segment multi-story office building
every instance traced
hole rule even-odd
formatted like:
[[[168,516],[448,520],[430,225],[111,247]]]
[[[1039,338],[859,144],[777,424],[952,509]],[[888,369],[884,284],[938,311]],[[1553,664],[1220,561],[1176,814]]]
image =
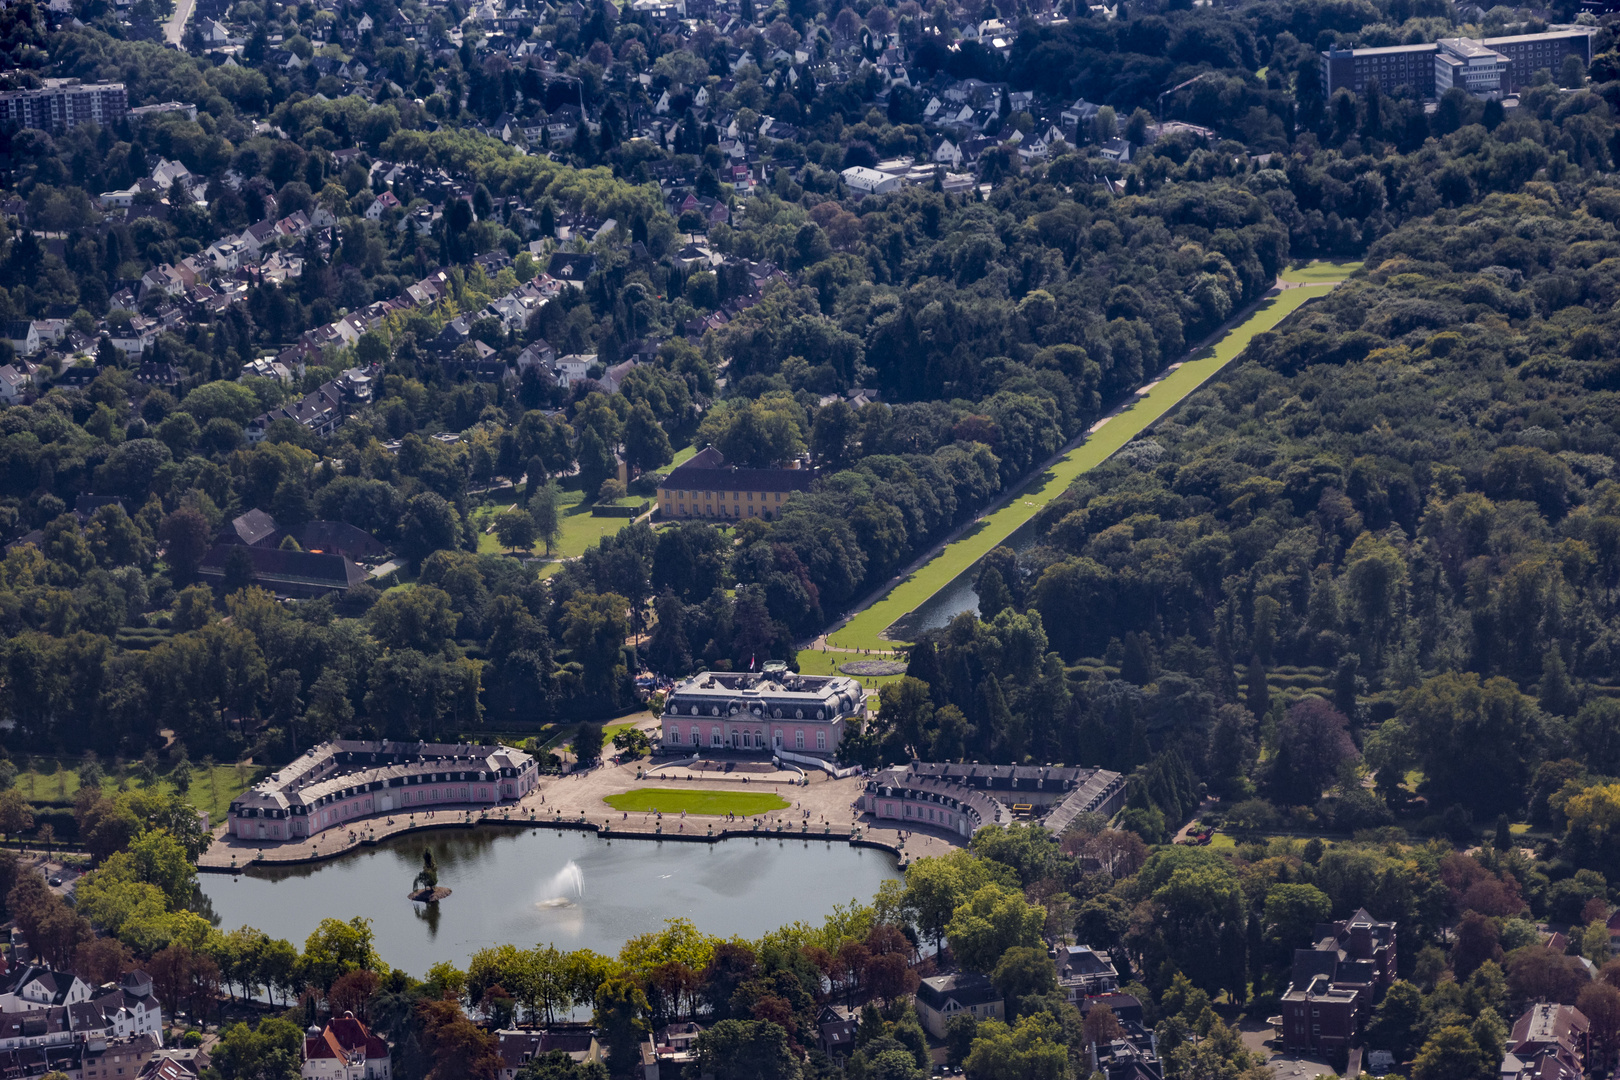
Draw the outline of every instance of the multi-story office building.
[[[107,124],[123,119],[129,113],[126,89],[123,83],[104,83],[84,84],[75,79],[47,79],[43,88],[0,92],[0,126],[11,128],[31,128],[58,133],[88,122]]]
[[[1340,88],[1362,95],[1374,81],[1387,93],[1408,86],[1424,97],[1438,97],[1455,85],[1477,97],[1492,98],[1517,93],[1541,69],[1556,74],[1566,56],[1575,55],[1585,64],[1591,64],[1593,27],[1571,27],[1548,32],[1483,39],[1447,38],[1434,43],[1348,50],[1331,49],[1322,53],[1324,89],[1329,98]]]

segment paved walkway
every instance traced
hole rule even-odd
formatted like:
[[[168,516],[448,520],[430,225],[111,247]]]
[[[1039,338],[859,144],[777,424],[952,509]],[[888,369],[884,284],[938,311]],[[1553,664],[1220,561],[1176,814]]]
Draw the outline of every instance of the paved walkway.
[[[352,820],[346,828],[331,828],[310,839],[277,843],[239,840],[215,829],[215,841],[199,860],[199,870],[226,871],[255,862],[265,865],[298,863],[327,858],[413,831],[478,825],[522,827],[530,823],[577,828],[606,828],[610,833],[670,837],[706,837],[732,831],[747,834],[754,830],[853,836],[897,850],[904,861],[917,856],[941,855],[964,842],[956,834],[926,832],[879,825],[853,807],[866,785],[862,777],[835,779],[822,772],[719,773],[672,766],[650,775],[645,772],[659,762],[644,759],[620,764],[607,763],[579,773],[543,777],[538,787],[520,802],[502,807],[449,807],[416,814],[383,814]],[[723,815],[663,815],[615,811],[604,802],[605,797],[643,787],[690,788],[716,791],[775,792],[792,805],[787,809],[729,823]]]

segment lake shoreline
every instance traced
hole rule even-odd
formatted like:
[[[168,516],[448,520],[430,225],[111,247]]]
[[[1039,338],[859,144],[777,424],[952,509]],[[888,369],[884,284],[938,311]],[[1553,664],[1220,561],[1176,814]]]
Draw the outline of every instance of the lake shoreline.
[[[476,831],[485,826],[514,831],[545,828],[561,831],[594,833],[600,839],[629,839],[713,844],[732,839],[763,838],[843,841],[852,847],[884,851],[896,859],[902,872],[907,864],[900,848],[885,841],[866,838],[846,832],[776,829],[729,829],[703,834],[629,828],[607,828],[595,822],[572,820],[513,820],[487,818],[476,821],[431,821],[394,829],[376,839],[364,838],[331,851],[288,858],[265,858],[263,851],[245,863],[226,865],[199,863],[195,869],[200,873],[239,875],[248,870],[312,865],[336,860],[365,848],[378,848],[402,836],[424,832],[450,830]]]

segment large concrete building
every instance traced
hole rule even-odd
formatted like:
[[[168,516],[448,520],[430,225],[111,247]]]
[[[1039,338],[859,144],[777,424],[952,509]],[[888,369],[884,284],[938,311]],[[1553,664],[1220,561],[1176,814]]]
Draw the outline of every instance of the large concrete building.
[[[1374,81],[1386,93],[1408,86],[1425,98],[1439,97],[1455,85],[1480,98],[1494,98],[1517,93],[1542,69],[1556,75],[1566,56],[1575,55],[1585,65],[1591,64],[1593,27],[1568,27],[1546,32],[1484,39],[1448,38],[1432,43],[1347,50],[1331,49],[1321,53],[1324,89],[1328,98],[1341,88],[1362,95]]]
[[[299,839],[378,813],[409,812],[454,806],[490,806],[516,803],[537,785],[538,765],[530,754],[504,745],[449,744],[338,740],[318,745],[231,802],[229,830],[237,838],[263,840]]]
[[[827,759],[835,758],[847,720],[864,714],[864,694],[856,679],[843,676],[809,676],[788,672],[783,664],[772,663],[761,673],[703,672],[681,682],[668,695],[662,720],[664,749],[668,752],[719,750],[784,751]]]
[[[42,88],[0,92],[0,128],[31,128],[57,133],[91,121],[104,125],[120,121],[129,114],[126,87],[121,83],[82,84],[77,79],[48,79]]]

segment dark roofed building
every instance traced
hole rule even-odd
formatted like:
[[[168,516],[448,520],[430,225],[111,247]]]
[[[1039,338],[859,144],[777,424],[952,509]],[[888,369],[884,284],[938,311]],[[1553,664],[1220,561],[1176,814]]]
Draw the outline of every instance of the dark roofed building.
[[[1086,945],[1059,946],[1053,957],[1057,969],[1060,987],[1065,991],[1071,1002],[1077,1002],[1090,996],[1116,989],[1118,985],[1118,975],[1116,967],[1105,953],[1098,952]]]
[[[922,979],[916,993],[915,1002],[920,1019],[926,1030],[937,1038],[944,1039],[949,1018],[963,1011],[980,1020],[1005,1019],[1003,996],[986,976],[974,973],[959,972]]]
[[[83,520],[88,520],[98,510],[105,506],[112,505],[117,506],[128,514],[128,509],[122,497],[97,495],[89,493],[82,493],[77,496],[74,509],[75,514]]]
[[[838,1059],[850,1053],[854,1048],[859,1025],[859,1012],[844,1005],[826,1004],[821,1007],[817,1020],[819,1032],[818,1045],[830,1058]]]
[[[312,520],[290,531],[304,551],[315,553],[337,553],[354,560],[375,560],[386,554],[386,548],[373,535],[346,522],[338,521]]]
[[[1107,992],[1086,997],[1077,1004],[1082,1017],[1088,1015],[1091,1010],[1100,1006],[1107,1006],[1121,1023],[1141,1024],[1144,1016],[1143,1006],[1140,1000],[1133,995],[1119,992]]]
[[[277,525],[273,517],[262,510],[251,509],[233,520],[222,529],[219,539],[220,544],[238,544],[250,546],[263,545],[268,546],[273,544],[277,536]]]
[[[515,1080],[516,1074],[536,1058],[555,1051],[566,1053],[576,1064],[600,1059],[601,1051],[590,1028],[537,1029],[504,1029],[496,1031],[496,1049],[502,1059],[501,1080]]]
[[[1364,909],[1359,909],[1348,919],[1316,926],[1313,946],[1295,950],[1291,984],[1282,999],[1282,1012],[1277,1022],[1287,1049],[1335,1052],[1349,1046],[1368,1019],[1376,992],[1394,981],[1396,966],[1396,923],[1375,921]]]
[[[756,517],[771,520],[779,515],[786,500],[791,494],[810,490],[815,478],[814,470],[804,468],[751,468],[728,465],[720,451],[710,446],[675,469],[665,479],[659,487],[659,512],[665,518],[739,518]]]
[[[587,253],[571,253],[560,252],[553,254],[549,262],[547,272],[554,278],[575,283],[583,282],[596,268],[596,255]]]
[[[226,580],[228,564],[233,551],[245,551],[250,564],[252,583],[269,590],[281,597],[303,599],[342,593],[367,579],[368,574],[344,554],[285,550],[273,547],[219,543],[212,548],[199,567],[199,575],[212,583]]]

